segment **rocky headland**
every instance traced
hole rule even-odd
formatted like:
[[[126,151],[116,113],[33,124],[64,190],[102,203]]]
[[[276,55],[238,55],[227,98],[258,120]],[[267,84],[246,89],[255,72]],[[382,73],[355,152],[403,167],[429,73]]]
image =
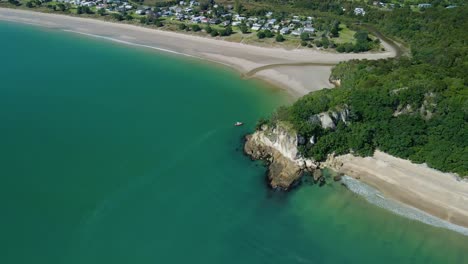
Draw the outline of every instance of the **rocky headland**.
[[[315,182],[324,183],[325,179],[320,169],[325,168],[330,168],[338,173],[332,180],[339,181],[342,175],[346,175],[363,182],[379,190],[387,197],[425,212],[431,215],[460,226],[468,227],[468,207],[466,201],[468,201],[468,182],[451,173],[444,173],[430,168],[423,164],[415,164],[410,161],[394,157],[377,150],[372,157],[359,157],[349,154],[338,156],[330,155],[326,161],[319,162],[303,157],[299,151],[299,146],[307,144],[314,144],[315,137],[306,138],[296,133],[292,126],[285,122],[277,122],[273,125],[264,125],[251,135],[246,136],[246,142],[244,148],[245,153],[255,160],[263,160],[267,162],[268,166],[267,178],[270,186],[274,189],[289,190],[300,180],[303,175],[308,174],[312,176]],[[349,110],[345,109],[321,113],[310,117],[308,121],[320,124],[323,128],[334,129],[339,122],[348,123]]]
[[[264,160],[269,164],[268,177],[269,185],[275,189],[289,190],[304,174],[309,173],[313,176],[314,182],[325,183],[325,179],[320,170],[322,164],[312,159],[303,157],[300,153],[298,147],[301,145],[314,145],[317,138],[313,135],[309,138],[299,135],[288,122],[279,121],[272,125],[263,125],[253,134],[246,136],[246,142],[244,148],[244,152],[254,160]],[[309,118],[309,122],[320,125],[323,129],[335,129],[338,123],[342,122],[346,124],[349,116],[349,111],[346,106],[338,109],[313,115]],[[340,179],[336,177],[333,179],[337,180]]]
[[[273,126],[263,125],[261,129],[250,135],[246,135],[246,142],[244,148],[246,154],[255,160],[265,160],[268,164],[268,173],[267,175],[269,184],[272,188],[277,189],[288,190],[300,179],[304,172],[312,172],[317,169],[318,163],[310,159],[302,158],[297,149],[299,137],[287,124],[280,123]]]

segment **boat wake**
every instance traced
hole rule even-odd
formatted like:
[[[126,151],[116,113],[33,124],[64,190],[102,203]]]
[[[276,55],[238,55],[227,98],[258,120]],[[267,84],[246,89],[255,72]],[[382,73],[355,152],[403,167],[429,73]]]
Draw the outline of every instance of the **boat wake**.
[[[385,198],[379,191],[353,178],[345,175],[342,179],[342,183],[351,191],[365,198],[370,203],[390,211],[404,217],[437,227],[448,229],[462,234],[468,236],[468,228],[456,225],[444,220],[440,219],[422,211],[413,207],[405,205],[393,200]]]

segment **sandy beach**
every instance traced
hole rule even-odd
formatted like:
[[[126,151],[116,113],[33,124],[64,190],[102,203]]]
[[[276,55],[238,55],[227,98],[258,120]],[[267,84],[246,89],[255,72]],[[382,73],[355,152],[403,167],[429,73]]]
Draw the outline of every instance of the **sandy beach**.
[[[376,151],[373,157],[356,157],[349,154],[341,156],[335,157],[328,165],[336,170],[370,185],[381,191],[385,196],[400,202],[414,207],[442,219],[457,225],[468,227],[468,182],[458,179],[455,175],[448,173],[444,173],[421,164],[414,164],[407,160],[397,158],[382,152]]]
[[[327,52],[310,49],[303,49],[289,50],[278,48],[266,48],[196,36],[152,29],[131,25],[107,22],[95,19],[74,17],[63,15],[43,13],[21,10],[0,8],[0,20],[24,23],[73,32],[153,49],[157,50],[216,62],[234,68],[247,77],[257,77],[288,90],[295,97],[299,97],[312,91],[333,87],[328,80],[333,64],[352,59],[376,59],[387,58],[396,56],[397,52],[390,44],[384,41],[382,43],[386,51],[378,53],[344,54]],[[265,70],[256,71],[257,68],[261,68],[268,66]],[[245,75],[252,71],[256,72],[251,75]]]

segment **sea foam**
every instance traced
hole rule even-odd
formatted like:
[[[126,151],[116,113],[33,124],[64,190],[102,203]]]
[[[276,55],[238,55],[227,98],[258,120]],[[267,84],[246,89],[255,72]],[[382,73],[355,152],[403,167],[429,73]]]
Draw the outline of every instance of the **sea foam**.
[[[411,206],[405,205],[391,199],[385,198],[382,193],[366,184],[353,178],[345,175],[342,179],[342,183],[351,191],[365,198],[370,203],[390,211],[404,217],[437,227],[448,229],[462,234],[468,236],[468,228],[456,225],[444,220],[440,219]]]

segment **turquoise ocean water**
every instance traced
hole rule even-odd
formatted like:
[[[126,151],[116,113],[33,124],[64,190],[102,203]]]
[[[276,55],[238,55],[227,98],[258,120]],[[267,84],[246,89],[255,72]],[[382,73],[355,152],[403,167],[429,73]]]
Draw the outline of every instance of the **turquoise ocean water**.
[[[242,136],[252,130],[256,120],[289,101],[285,93],[251,80],[241,80],[236,73],[218,66],[147,50],[52,30],[0,22],[0,263],[67,263],[299,263],[468,263],[468,237],[402,217],[373,205],[338,184],[328,184],[321,188],[305,183],[297,190],[287,193],[275,193],[265,187],[264,176],[265,168],[242,155]],[[246,126],[234,129],[233,122],[246,121]]]

